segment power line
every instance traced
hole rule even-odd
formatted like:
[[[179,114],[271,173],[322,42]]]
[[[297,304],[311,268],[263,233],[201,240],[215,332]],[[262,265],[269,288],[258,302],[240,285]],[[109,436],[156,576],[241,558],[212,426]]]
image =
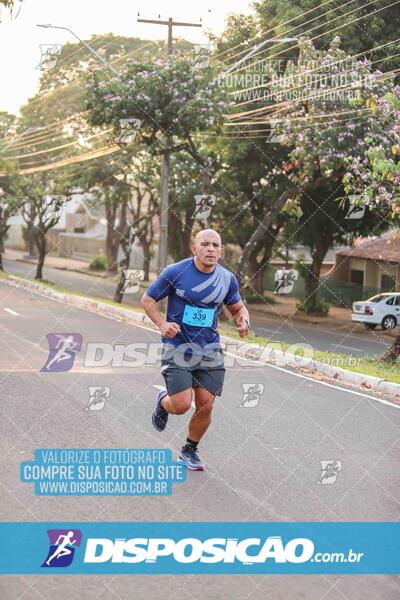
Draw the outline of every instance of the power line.
[[[262,88],[268,88],[276,83],[273,80],[264,85],[248,88],[234,92],[230,92],[231,95],[236,94],[238,95],[250,92],[250,91]],[[320,72],[318,66],[317,68],[291,75],[290,74],[285,78],[287,81],[291,79],[301,79],[306,75],[316,71]],[[238,107],[258,102],[263,98],[252,98],[252,99],[241,102],[235,104],[235,107]],[[399,53],[396,53],[369,63],[371,65],[395,58],[400,55]],[[300,83],[290,88],[285,88],[285,93],[295,90],[301,89],[308,85],[307,82],[301,84]],[[354,55],[328,64],[331,66],[343,62],[347,62],[349,58],[354,58],[358,55]],[[331,77],[341,75],[341,76],[355,71],[351,67],[350,69],[331,75]],[[314,84],[323,81],[324,77],[323,73],[320,78],[313,81]],[[399,40],[395,40],[384,45],[384,46],[395,43]]]
[[[254,36],[248,40],[241,42],[231,48],[225,50],[216,55],[214,58],[218,58],[242,45],[250,42],[263,35],[270,33],[279,27],[282,27],[316,10],[318,10],[327,4],[331,3],[334,0],[328,0],[319,6],[315,7],[304,12],[273,28],[268,29],[258,33]],[[284,35],[297,28],[305,24],[301,24],[284,33]],[[233,56],[238,56],[246,52],[248,50],[246,49],[242,51]],[[326,14],[325,12],[324,14],[317,17],[320,18]],[[351,0],[348,4],[349,4],[355,0]]]
[[[386,43],[374,48],[371,48],[353,55],[346,56],[343,58],[328,63],[328,67],[329,66],[337,65],[343,62],[347,62],[349,58],[354,59],[359,56],[363,55],[366,52],[373,50],[378,50],[387,46],[397,43],[400,39],[398,38],[394,40]],[[261,84],[256,86],[240,89],[241,92],[249,91],[261,88],[264,88],[274,84],[273,80],[265,84]],[[316,71],[321,67],[319,66],[302,72],[301,71],[301,76],[303,76]],[[378,59],[369,64],[374,64],[375,62],[379,62],[387,59],[386,57],[383,59]],[[238,92],[230,92],[231,96],[232,95]],[[390,55],[388,58],[395,56],[396,55]]]
[[[332,33],[338,30],[348,26],[360,20],[371,16],[394,5],[398,4],[399,0],[395,0],[397,1],[389,5],[380,8],[372,12],[362,16],[354,19],[349,22],[329,30],[307,40],[308,42],[313,41],[319,38]],[[327,23],[331,23],[340,18],[346,17],[350,14],[365,8],[365,7],[375,3],[380,0],[371,0],[362,7],[358,7],[346,13],[328,21]],[[264,61],[264,59],[260,59],[254,63],[251,63],[251,65],[245,66],[233,72],[235,73],[251,68]],[[273,58],[280,55],[284,52],[294,49],[298,46],[296,45],[289,48],[290,49],[283,50],[269,57],[269,59]],[[309,33],[315,29],[320,27],[322,25],[319,25],[304,33]],[[257,54],[253,55],[256,56]]]

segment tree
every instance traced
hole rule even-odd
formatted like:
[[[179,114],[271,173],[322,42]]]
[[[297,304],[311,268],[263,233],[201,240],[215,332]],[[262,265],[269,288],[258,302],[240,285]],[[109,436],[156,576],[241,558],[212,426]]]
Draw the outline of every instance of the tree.
[[[370,60],[377,60],[386,59],[378,66],[383,70],[392,70],[398,63],[398,57],[387,60],[388,56],[396,54],[398,46],[394,44],[377,50],[372,50],[398,38],[396,22],[398,9],[390,0],[381,0],[377,2],[367,3],[363,0],[354,0],[350,3],[336,1],[322,5],[319,0],[290,0],[283,2],[276,0],[255,0],[254,5],[260,28],[268,31],[268,36],[279,38],[286,34],[292,37],[306,36],[311,39],[316,38],[313,43],[317,49],[327,50],[335,37],[339,34],[343,41],[342,48],[348,54],[354,54],[361,53]],[[276,46],[276,52],[286,55],[281,46]]]
[[[399,166],[400,144],[400,86],[396,86],[391,89],[378,93],[374,90],[367,90],[358,101],[361,106],[365,106],[370,112],[373,118],[374,127],[365,137],[362,144],[362,151],[359,156],[350,156],[347,161],[348,170],[344,178],[346,193],[355,195],[361,206],[367,204],[367,208],[377,214],[384,209],[389,211],[393,220],[397,218],[400,212],[400,171]],[[392,345],[381,359],[386,362],[395,362],[400,354],[400,333]]]
[[[21,206],[21,200],[14,195],[12,189],[12,183],[15,179],[16,175],[16,168],[13,163],[2,160],[0,163],[0,168],[2,173],[0,176],[0,271],[4,270],[2,259],[2,255],[4,251],[4,243],[10,226],[9,222],[9,218],[17,213]]]
[[[115,302],[121,302],[124,294],[125,280],[125,272],[129,267],[131,251],[136,237],[140,242],[143,250],[144,262],[143,260],[144,280],[149,280],[149,275],[151,258],[150,253],[150,248],[154,233],[153,228],[153,220],[159,209],[159,188],[156,165],[147,152],[142,150],[135,158],[129,173],[123,175],[122,178],[126,191],[120,214],[120,229],[121,233],[120,244],[122,252],[122,258],[120,262],[121,272],[114,298]]]
[[[47,251],[47,243],[46,236],[49,230],[57,224],[60,218],[62,209],[72,192],[72,184],[65,172],[51,176],[46,172],[26,176],[16,173],[10,182],[9,193],[21,209],[22,217],[30,219],[34,213],[34,221],[33,238],[38,250],[38,260],[35,279],[43,280],[43,268]]]
[[[108,126],[112,125],[117,135],[121,133],[121,124],[124,119],[135,119],[139,122],[138,141],[148,148],[152,154],[159,155],[185,151],[205,168],[207,164],[199,151],[196,137],[198,133],[221,125],[226,107],[223,88],[213,81],[211,73],[207,70],[198,70],[193,64],[193,59],[177,53],[165,61],[161,59],[138,62],[134,61],[128,62],[124,72],[106,81],[100,79],[101,72],[90,75],[88,85],[88,95],[89,123],[93,126]]]
[[[328,51],[315,49],[311,42],[303,40],[301,53],[297,64],[289,63],[285,79],[273,83],[274,93],[281,101],[276,104],[277,109],[282,107],[277,130],[290,149],[289,161],[281,167],[289,182],[298,188],[295,196],[298,200],[303,214],[296,237],[310,247],[312,262],[306,278],[306,303],[304,307],[308,312],[317,309],[317,297],[320,269],[327,250],[335,243],[350,242],[358,236],[382,232],[389,225],[388,214],[380,213],[386,220],[378,220],[368,213],[361,221],[345,220],[346,212],[339,202],[344,196],[343,179],[346,173],[349,157],[358,157],[365,137],[372,134],[376,126],[371,113],[360,110],[359,99],[362,90],[375,91],[388,89],[388,84],[380,71],[373,72],[366,61],[352,61],[351,74],[346,69],[349,58],[345,52],[339,48],[340,39],[335,37]],[[311,69],[304,65],[316,65]]]

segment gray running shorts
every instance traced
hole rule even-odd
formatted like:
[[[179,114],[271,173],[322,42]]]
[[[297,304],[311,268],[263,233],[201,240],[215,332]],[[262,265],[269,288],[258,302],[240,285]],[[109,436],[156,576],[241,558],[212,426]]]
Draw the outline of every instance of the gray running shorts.
[[[164,344],[161,359],[161,374],[163,375],[168,393],[170,396],[181,392],[189,388],[201,387],[206,389],[213,394],[219,396],[221,395],[225,376],[224,357],[222,350],[214,351],[212,358],[203,357],[192,355],[190,358],[181,351],[175,349],[172,345]]]

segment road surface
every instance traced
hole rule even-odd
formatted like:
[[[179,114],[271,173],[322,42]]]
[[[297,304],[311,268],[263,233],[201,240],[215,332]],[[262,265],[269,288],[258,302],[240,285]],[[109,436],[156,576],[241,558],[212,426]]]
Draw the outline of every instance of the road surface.
[[[154,385],[163,384],[158,366],[90,368],[83,363],[88,342],[116,344],[155,342],[159,339],[157,332],[113,320],[0,282],[0,317],[1,473],[1,513],[3,521],[341,521],[397,521],[399,513],[400,408],[380,402],[378,396],[359,394],[342,386],[320,382],[288,370],[253,364],[228,368],[223,396],[216,401],[213,422],[200,450],[209,468],[204,472],[189,472],[186,483],[176,485],[170,497],[36,497],[31,485],[19,481],[19,462],[31,459],[37,447],[128,447],[171,448],[176,455],[185,438],[188,416],[170,417],[166,431],[159,435],[150,425],[155,392]],[[37,600],[56,598],[75,600],[171,598],[212,599],[226,598],[260,600],[306,599],[397,600],[400,596],[400,582],[397,576],[138,576],[2,576],[0,583],[0,597],[6,600],[21,598]],[[64,373],[40,373],[48,355],[46,334],[50,332],[80,332],[84,342],[71,371]],[[89,399],[88,386],[110,386],[110,396],[102,411],[84,411]],[[341,460],[342,468],[334,485],[317,485],[321,472],[320,460]],[[265,388],[255,408],[241,408],[243,383],[257,383]],[[93,295],[97,295],[103,281],[97,279]]]
[[[257,334],[270,340],[284,342],[290,344],[310,344],[314,349],[359,357],[364,355],[373,356],[381,356],[391,345],[392,339],[379,330],[371,331],[363,331],[359,333],[335,332],[323,328],[297,322],[290,322],[278,316],[258,315],[252,315],[252,328]],[[51,268],[44,266],[44,277],[52,282],[72,291],[110,300],[114,299],[115,283],[110,280],[79,273]],[[35,265],[6,259],[4,263],[6,270],[13,274],[34,277]],[[137,306],[138,295],[125,294],[124,303]]]

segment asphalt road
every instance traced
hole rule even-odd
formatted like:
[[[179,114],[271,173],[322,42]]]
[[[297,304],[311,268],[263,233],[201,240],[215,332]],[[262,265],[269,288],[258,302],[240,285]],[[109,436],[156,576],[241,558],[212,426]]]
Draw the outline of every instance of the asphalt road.
[[[85,367],[84,358],[88,342],[129,343],[159,341],[156,332],[103,317],[0,282],[0,337],[1,485],[0,502],[3,521],[397,521],[399,513],[400,408],[380,402],[379,398],[302,376],[288,370],[252,364],[228,368],[223,396],[216,401],[213,423],[200,448],[208,469],[204,472],[189,472],[186,483],[176,485],[170,497],[36,497],[30,484],[19,482],[19,466],[21,460],[30,460],[37,447],[168,447],[176,454],[186,435],[187,415],[171,417],[166,431],[159,435],[150,424],[155,392],[153,385],[163,384],[158,367]],[[175,598],[304,600],[397,600],[400,596],[400,578],[393,576],[134,576],[3,576],[0,581],[0,598],[8,599],[48,600],[55,597],[69,600]],[[84,342],[71,371],[64,373],[40,373],[49,352],[45,335],[50,332],[80,332]],[[89,399],[88,386],[110,386],[110,396],[102,411],[84,411]],[[342,460],[342,468],[334,485],[317,485],[321,473],[320,460]],[[260,383],[265,389],[256,408],[242,408],[242,383]],[[96,280],[96,296],[102,282]]]
[[[289,322],[277,314],[276,316],[252,315],[252,327],[257,334],[272,340],[293,344],[310,344],[314,349],[357,357],[365,355],[374,356],[381,356],[391,345],[391,338],[379,330],[371,331],[361,330],[360,333],[336,332],[321,327],[294,322]],[[114,294],[115,286],[113,281],[79,273],[44,267],[44,277],[49,280],[72,291],[111,300]],[[5,269],[11,273],[33,277],[35,272],[35,265],[16,261],[4,260]],[[138,295],[125,294],[124,303],[131,305],[137,305]]]

